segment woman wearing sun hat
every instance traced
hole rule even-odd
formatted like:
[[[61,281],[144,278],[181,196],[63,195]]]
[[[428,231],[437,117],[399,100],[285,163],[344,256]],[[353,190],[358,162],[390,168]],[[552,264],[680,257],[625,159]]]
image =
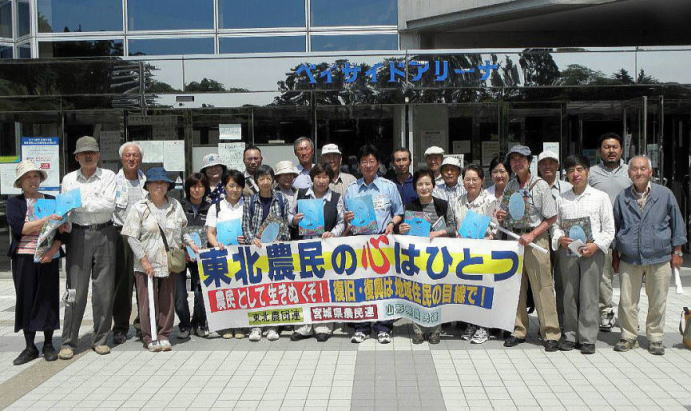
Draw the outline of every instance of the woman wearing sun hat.
[[[187,219],[180,203],[166,194],[174,187],[174,182],[169,177],[165,169],[161,167],[155,167],[147,170],[145,188],[149,192],[145,199],[139,201],[128,214],[121,233],[126,237],[135,257],[134,270],[143,341],[146,348],[150,351],[171,351],[169,337],[173,327],[175,312],[175,275],[169,271],[166,249],[182,248],[182,230],[187,224]],[[148,277],[152,277],[156,324],[150,324],[148,281]],[[184,241],[196,252],[199,250],[187,234]],[[158,341],[152,341],[152,327],[157,327]],[[160,232],[165,233],[165,242]]]
[[[7,206],[7,221],[11,231],[12,237],[8,255],[12,261],[12,274],[16,292],[15,331],[23,330],[26,347],[14,361],[14,365],[21,365],[38,357],[39,353],[34,341],[36,332],[41,330],[44,334],[43,354],[47,361],[57,360],[57,353],[52,343],[53,330],[59,329],[59,259],[54,257],[59,252],[62,241],[62,235],[57,233],[53,243],[38,264],[33,261],[39,233],[46,222],[61,219],[55,214],[38,219],[35,215],[35,204],[39,198],[53,199],[53,196],[41,194],[38,190],[40,185],[47,177],[46,172],[38,168],[33,162],[24,160],[17,165],[14,186],[22,190],[22,194],[8,198]]]

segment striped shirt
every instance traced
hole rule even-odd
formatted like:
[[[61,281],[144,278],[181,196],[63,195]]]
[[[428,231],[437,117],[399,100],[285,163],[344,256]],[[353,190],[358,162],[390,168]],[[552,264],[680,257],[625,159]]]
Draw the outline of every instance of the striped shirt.
[[[38,234],[23,234],[19,241],[17,250],[17,254],[25,254],[34,255],[36,248],[37,244]],[[34,213],[34,208],[37,199],[26,198],[27,210],[25,219],[25,223],[37,220]]]

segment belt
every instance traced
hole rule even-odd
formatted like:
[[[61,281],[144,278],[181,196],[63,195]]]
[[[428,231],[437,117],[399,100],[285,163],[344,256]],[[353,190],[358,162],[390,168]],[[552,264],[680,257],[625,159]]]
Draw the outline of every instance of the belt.
[[[514,228],[512,231],[517,234],[526,234],[531,232],[535,229],[530,227],[528,228]]]
[[[108,227],[113,225],[112,221],[109,221],[104,223],[98,224],[86,225],[82,225],[74,223],[73,224],[74,227],[79,229],[86,230],[98,230],[103,228]]]

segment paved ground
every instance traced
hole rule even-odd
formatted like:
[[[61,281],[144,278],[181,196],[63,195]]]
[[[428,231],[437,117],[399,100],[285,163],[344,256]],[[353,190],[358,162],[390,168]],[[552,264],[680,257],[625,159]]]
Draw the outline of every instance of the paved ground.
[[[611,350],[618,337],[618,328],[612,333],[601,333],[596,355],[585,356],[576,351],[545,353],[534,337],[538,322],[532,317],[530,342],[511,349],[502,348],[500,341],[492,340],[480,346],[459,340],[459,330],[447,328],[442,343],[436,346],[410,344],[410,325],[402,321],[396,324],[394,342],[381,346],[371,339],[360,345],[350,344],[347,333],[341,332],[324,344],[311,340],[290,343],[286,332],[278,342],[192,338],[187,341],[174,341],[174,350],[169,353],[148,353],[132,338],[103,358],[88,350],[90,342],[91,314],[88,307],[82,329],[82,352],[71,361],[46,362],[41,359],[17,368],[10,363],[23,347],[23,337],[13,333],[14,292],[11,280],[0,279],[0,408],[16,409],[121,408],[175,408],[360,410],[413,409],[435,410],[540,408],[569,409],[691,409],[691,350],[684,349],[677,329],[681,306],[691,306],[691,270],[684,269],[685,295],[678,295],[670,288],[666,321],[666,355],[658,357],[647,354],[644,336],[640,338],[642,347],[626,354]],[[643,296],[641,307],[642,328],[647,307]]]

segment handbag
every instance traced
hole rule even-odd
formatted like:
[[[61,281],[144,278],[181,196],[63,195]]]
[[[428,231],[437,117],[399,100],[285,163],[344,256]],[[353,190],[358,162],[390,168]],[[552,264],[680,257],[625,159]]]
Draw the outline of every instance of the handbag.
[[[185,253],[183,249],[179,248],[170,248],[167,242],[166,237],[162,228],[158,222],[157,223],[164,245],[166,252],[168,268],[169,272],[174,273],[180,273],[186,270],[186,266]]]

